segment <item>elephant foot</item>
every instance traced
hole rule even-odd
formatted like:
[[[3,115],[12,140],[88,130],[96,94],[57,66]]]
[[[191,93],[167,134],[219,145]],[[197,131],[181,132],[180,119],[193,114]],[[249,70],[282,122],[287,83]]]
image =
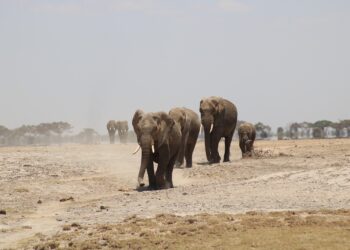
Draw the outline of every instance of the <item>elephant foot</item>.
[[[178,160],[175,164],[176,169],[177,168],[180,168],[183,164],[183,162],[178,162]]]
[[[218,155],[217,157],[213,157],[211,161],[210,160],[210,164],[219,163],[220,163],[221,159],[222,158]]]
[[[230,159],[224,159],[223,162],[230,162]]]
[[[165,187],[164,185],[164,189],[174,188],[173,184],[169,182],[166,182]]]
[[[220,163],[220,160],[212,160],[208,162],[210,163],[208,164],[213,164]]]
[[[188,161],[190,162],[186,162],[186,168],[192,168],[192,161]]]

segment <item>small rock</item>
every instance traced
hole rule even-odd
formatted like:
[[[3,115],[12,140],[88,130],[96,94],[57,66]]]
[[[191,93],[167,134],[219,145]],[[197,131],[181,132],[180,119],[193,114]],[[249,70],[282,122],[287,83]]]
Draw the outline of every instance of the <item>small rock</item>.
[[[189,193],[186,192],[182,193],[182,195],[189,195],[187,194]]]
[[[102,210],[107,210],[109,209],[105,206],[101,205],[100,208]]]
[[[100,240],[99,243],[101,246],[107,246],[108,244],[106,240]]]
[[[32,229],[32,227],[30,226],[24,226],[21,228],[26,229]]]
[[[69,200],[74,201],[74,198],[72,196],[68,198],[63,198],[58,201],[62,202],[69,201]]]
[[[0,215],[6,215],[6,211],[4,210],[0,210]]]
[[[71,224],[71,227],[80,227],[80,224],[74,222],[74,223]]]
[[[64,226],[63,227],[63,231],[67,231],[71,230],[71,226],[70,225],[66,225]]]
[[[42,200],[41,202],[40,198],[37,202],[37,204],[42,204]]]

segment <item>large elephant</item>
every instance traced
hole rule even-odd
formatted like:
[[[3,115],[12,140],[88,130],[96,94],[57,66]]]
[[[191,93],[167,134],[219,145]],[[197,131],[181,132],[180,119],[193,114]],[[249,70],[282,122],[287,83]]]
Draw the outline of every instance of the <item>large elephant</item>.
[[[112,144],[114,144],[115,140],[115,134],[117,130],[120,140],[121,143],[125,143],[127,142],[128,130],[128,122],[126,121],[120,121],[110,120],[107,124],[107,128],[109,135],[111,145]]]
[[[137,137],[138,144],[142,151],[141,162],[138,177],[138,184],[140,187],[144,186],[144,175],[146,168],[148,176],[150,189],[173,188],[172,174],[175,162],[177,158],[180,147],[181,139],[181,134],[180,125],[173,120],[166,112],[146,113],[138,109],[133,116],[132,124]],[[154,167],[153,162],[158,163],[156,174],[154,174]],[[134,153],[138,151],[137,149]]]
[[[248,157],[253,155],[253,151],[254,147],[253,146],[255,139],[256,135],[256,131],[254,125],[250,123],[244,123],[240,125],[238,129],[239,140],[239,144],[242,154],[242,158]]]
[[[224,137],[225,139],[225,145],[224,162],[230,161],[230,147],[233,135],[236,127],[237,121],[237,109],[233,103],[227,100],[220,97],[211,97],[200,100],[200,106],[201,120],[204,130],[205,143],[205,147],[207,159],[210,163],[220,163],[221,158],[218,152],[218,145],[221,138]]]
[[[179,123],[181,130],[182,137],[181,138],[181,144],[180,149],[176,163],[177,166],[182,166],[185,157],[186,161],[186,167],[192,167],[192,157],[193,153],[198,137],[201,125],[199,117],[195,112],[189,109],[185,108],[174,108],[169,111],[169,115],[173,118],[175,122]]]

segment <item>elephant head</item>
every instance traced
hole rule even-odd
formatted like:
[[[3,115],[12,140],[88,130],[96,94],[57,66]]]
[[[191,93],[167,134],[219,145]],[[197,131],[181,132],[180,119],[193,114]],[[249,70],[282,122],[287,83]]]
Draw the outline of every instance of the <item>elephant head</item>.
[[[110,120],[110,122],[109,120],[107,124],[107,128],[109,135],[111,145],[112,144],[114,144],[115,140],[115,135],[117,128],[116,122],[114,120]]]
[[[170,110],[169,114],[174,120],[175,121],[179,123],[181,130],[182,133],[184,133],[184,131],[188,131],[191,121],[187,116],[187,115],[184,108],[175,108],[171,110]]]
[[[221,119],[222,120],[225,114],[225,106],[224,106],[222,98],[218,97],[211,97],[203,99],[200,101],[200,105],[201,123],[202,123],[205,135],[205,143],[206,155],[209,162],[212,158],[211,153],[211,135],[213,131],[214,130],[218,129],[218,125],[219,127],[222,123]]]
[[[159,150],[167,141],[169,136],[169,132],[175,124],[174,120],[165,112],[149,113],[145,113],[141,110],[137,110],[134,115],[132,122],[133,127],[136,134],[139,147],[142,151],[141,163],[138,176],[138,182],[139,186],[144,186],[144,174],[147,167],[153,164],[153,162],[157,156]],[[153,176],[149,176],[149,179],[153,178]]]

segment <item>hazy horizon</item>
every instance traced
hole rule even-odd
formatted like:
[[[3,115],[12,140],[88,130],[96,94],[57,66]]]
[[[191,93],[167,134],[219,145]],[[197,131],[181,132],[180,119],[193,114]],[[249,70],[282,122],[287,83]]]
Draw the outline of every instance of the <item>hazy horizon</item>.
[[[120,0],[53,1],[41,0],[0,0],[0,87],[0,124],[12,129],[23,124],[38,124],[42,122],[63,121],[71,123],[77,130],[89,127],[106,134],[105,124],[111,119],[131,121],[134,111],[140,108],[147,112],[166,111],[173,107],[184,106],[198,112],[200,99],[210,96],[221,96],[235,103],[238,109],[238,119],[255,123],[260,121],[276,128],[291,122],[349,119],[350,67],[350,2],[343,0],[268,1],[248,0],[206,0],[202,1]]]

